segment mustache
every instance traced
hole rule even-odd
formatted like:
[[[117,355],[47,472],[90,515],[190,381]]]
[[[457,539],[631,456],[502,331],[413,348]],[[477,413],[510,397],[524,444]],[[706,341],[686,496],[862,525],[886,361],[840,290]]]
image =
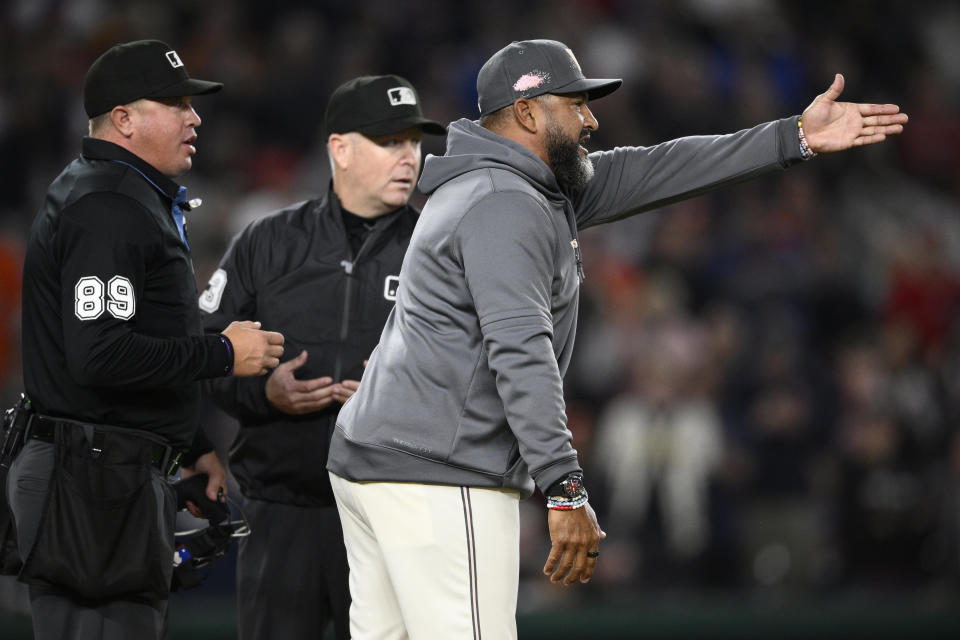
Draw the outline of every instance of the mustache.
[[[590,131],[587,129],[583,129],[581,133],[579,138],[579,142],[582,146],[586,146],[586,144],[590,138]]]

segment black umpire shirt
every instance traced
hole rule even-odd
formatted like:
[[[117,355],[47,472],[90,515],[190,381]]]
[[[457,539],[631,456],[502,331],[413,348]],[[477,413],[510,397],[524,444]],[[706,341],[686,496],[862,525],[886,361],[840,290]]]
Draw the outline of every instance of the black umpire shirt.
[[[24,267],[22,319],[23,366],[26,391],[40,413],[82,421],[147,430],[167,438],[176,449],[190,449],[196,436],[201,394],[199,379],[225,375],[233,361],[218,334],[204,335],[197,306],[197,291],[191,259],[170,210],[180,187],[137,156],[110,142],[84,137],[82,152],[52,183],[32,226]],[[191,458],[211,449],[203,437],[197,438]]]
[[[285,335],[284,360],[294,359],[306,348],[308,361],[294,373],[298,380],[330,376],[336,383],[345,379],[359,380],[395,301],[401,265],[419,213],[409,205],[375,219],[354,253],[338,199],[331,188],[323,198],[300,203],[262,218],[246,228],[233,241],[199,301],[208,330],[237,319],[257,320]],[[332,506],[334,502],[326,467],[330,436],[341,405],[335,402],[322,411],[299,416],[287,415],[274,408],[265,397],[266,377],[211,380],[205,385],[217,405],[240,420],[241,427],[230,451],[230,468],[246,497],[303,506]]]

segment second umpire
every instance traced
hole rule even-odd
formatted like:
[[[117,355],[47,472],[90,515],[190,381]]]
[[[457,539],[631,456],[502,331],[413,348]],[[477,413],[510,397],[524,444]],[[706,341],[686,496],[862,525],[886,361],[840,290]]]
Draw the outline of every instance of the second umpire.
[[[283,332],[292,358],[281,364],[269,378],[209,381],[208,385],[216,404],[239,420],[241,427],[230,452],[230,467],[248,501],[245,508],[253,534],[240,542],[237,578],[240,638],[321,638],[332,620],[338,639],[349,638],[348,568],[339,519],[325,465],[332,430],[341,404],[353,394],[395,301],[401,264],[419,213],[408,204],[420,169],[422,134],[444,135],[445,127],[423,116],[414,86],[397,75],[358,77],[336,88],[327,105],[325,127],[333,177],[330,189],[320,197],[274,213],[250,225],[235,238],[200,299],[205,325],[210,329],[232,320],[258,318]]]

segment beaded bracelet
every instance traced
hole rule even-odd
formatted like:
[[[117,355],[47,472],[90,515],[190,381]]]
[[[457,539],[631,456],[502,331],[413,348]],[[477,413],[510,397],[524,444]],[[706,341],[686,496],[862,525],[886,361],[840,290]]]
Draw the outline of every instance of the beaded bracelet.
[[[575,510],[583,507],[588,501],[584,500],[583,501],[567,505],[560,506],[556,505],[552,505],[548,503],[547,508],[551,510],[558,510],[562,511]]]
[[[581,493],[574,498],[569,498],[561,496],[552,496],[547,498],[547,508],[557,510],[572,510],[581,508],[588,502],[588,496],[585,489],[581,489]]]
[[[801,154],[803,159],[809,159],[817,154],[810,148],[805,136],[802,124],[802,118],[798,118],[798,136],[801,149]]]

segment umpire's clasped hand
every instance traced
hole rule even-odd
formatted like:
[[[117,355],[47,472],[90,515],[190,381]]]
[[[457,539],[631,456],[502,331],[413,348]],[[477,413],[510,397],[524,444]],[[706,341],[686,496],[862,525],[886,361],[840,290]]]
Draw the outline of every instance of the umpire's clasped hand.
[[[260,330],[261,323],[254,321],[234,321],[222,333],[231,341],[234,353],[234,364],[233,375],[239,377],[245,377],[262,375],[279,365],[279,359],[283,353],[284,336],[280,333]]]

